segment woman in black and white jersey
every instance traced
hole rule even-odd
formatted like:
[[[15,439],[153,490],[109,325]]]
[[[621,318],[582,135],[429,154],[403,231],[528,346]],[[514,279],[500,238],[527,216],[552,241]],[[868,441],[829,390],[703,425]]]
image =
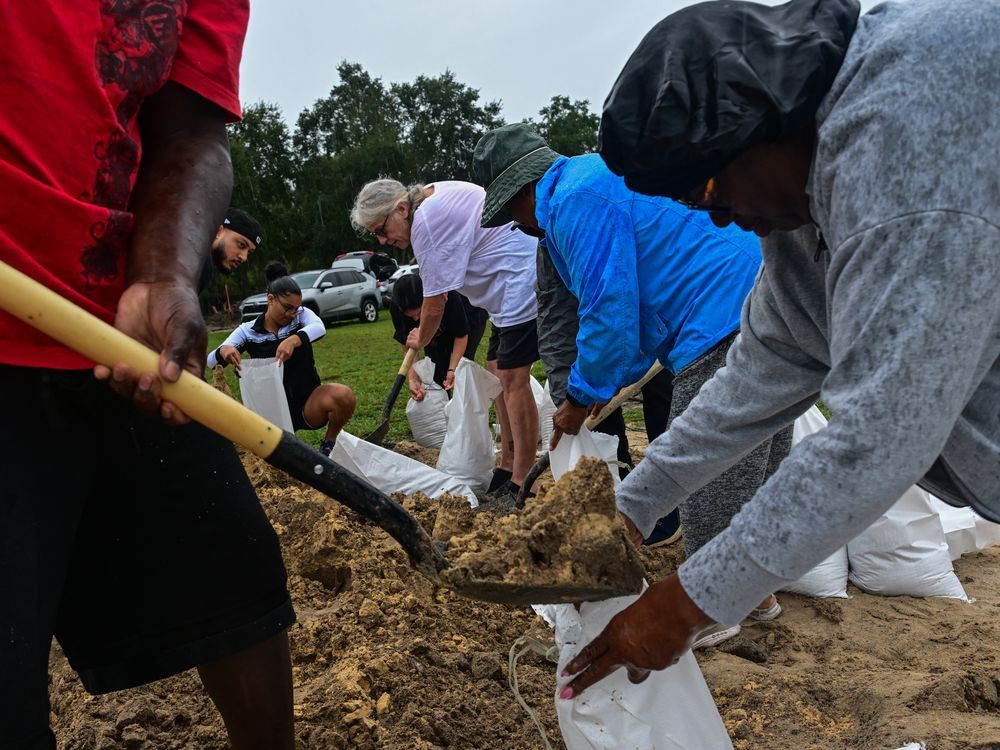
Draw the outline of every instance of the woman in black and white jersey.
[[[302,306],[302,291],[280,262],[270,262],[264,270],[269,283],[267,290],[267,309],[254,322],[241,323],[217,349],[209,354],[207,365],[211,368],[218,364],[233,364],[239,371],[242,353],[246,353],[254,359],[272,357],[283,364],[283,384],[288,402],[294,429],[319,429],[326,425],[327,433],[320,447],[321,453],[328,454],[335,444],[336,436],[354,412],[356,400],[351,388],[341,384],[321,384],[316,368],[311,343],[325,335],[325,326],[319,317],[309,309]]]

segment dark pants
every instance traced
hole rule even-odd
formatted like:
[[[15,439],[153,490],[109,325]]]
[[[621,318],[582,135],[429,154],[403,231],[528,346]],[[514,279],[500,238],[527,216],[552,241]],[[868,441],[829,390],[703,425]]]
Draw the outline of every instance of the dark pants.
[[[643,403],[643,413],[647,438],[650,443],[666,430],[671,408],[673,385],[673,376],[669,371],[663,370],[642,387]],[[620,408],[606,417],[594,431],[617,436],[619,440],[618,447],[618,461],[632,467],[632,462],[622,409]],[[619,468],[622,479],[627,473],[627,469]]]
[[[0,639],[0,748],[54,748],[50,731],[47,670],[51,641],[54,634],[89,692],[100,693],[143,684],[240,651],[275,636],[294,621],[277,540],[231,443],[195,423],[172,429],[153,418],[141,417],[87,371],[64,372],[0,366],[0,389],[5,430],[0,431]]]
[[[790,451],[792,430],[790,425],[746,455],[741,461],[685,500],[680,506],[681,525],[684,530],[685,551],[688,558],[728,526],[732,518],[752,497]],[[673,399],[670,411],[670,422],[686,409],[701,388],[725,363],[726,354],[735,336],[730,336],[697,360],[680,371],[674,380]]]

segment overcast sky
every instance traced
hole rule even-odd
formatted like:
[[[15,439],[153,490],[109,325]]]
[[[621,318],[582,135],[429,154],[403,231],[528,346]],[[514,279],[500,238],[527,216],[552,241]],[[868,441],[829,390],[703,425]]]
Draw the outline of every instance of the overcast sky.
[[[405,0],[251,0],[251,17],[241,70],[241,98],[245,104],[262,100],[278,104],[291,125],[302,110],[328,94],[337,81],[336,66],[342,60],[360,63],[368,72],[386,82],[412,81],[418,75],[438,75],[450,68],[460,82],[480,90],[482,101],[501,100],[507,122],[535,116],[557,94],[590,101],[592,111],[597,112],[626,59],[648,29],[672,11],[692,3],[678,0]],[[875,0],[862,0],[864,11],[875,5]]]

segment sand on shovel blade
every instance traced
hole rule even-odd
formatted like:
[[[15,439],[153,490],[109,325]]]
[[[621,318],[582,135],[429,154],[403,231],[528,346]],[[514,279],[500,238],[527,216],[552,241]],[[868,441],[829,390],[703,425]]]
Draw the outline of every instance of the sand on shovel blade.
[[[515,596],[518,603],[543,603],[596,600],[639,592],[644,578],[641,562],[615,509],[613,483],[605,462],[585,457],[553,486],[535,498],[529,498],[521,511],[499,516],[489,512],[473,513],[464,499],[446,496],[441,501],[433,531],[435,541],[447,544],[446,555],[451,567],[442,575],[447,583],[459,589],[474,586],[495,587],[499,599],[503,593]]]

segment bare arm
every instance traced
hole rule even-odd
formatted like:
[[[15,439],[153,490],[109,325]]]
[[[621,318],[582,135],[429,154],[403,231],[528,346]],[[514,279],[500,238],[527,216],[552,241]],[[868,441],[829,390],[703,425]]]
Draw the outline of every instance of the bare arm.
[[[207,337],[198,302],[196,285],[213,236],[222,220],[231,196],[232,172],[223,111],[189,89],[171,82],[144,103],[139,117],[144,153],[131,203],[135,216],[126,271],[127,287],[118,305],[115,326],[161,352],[158,373],[136,373],[123,363],[114,366],[111,386],[147,414],[158,411],[166,420],[180,423],[187,419],[176,407],[160,399],[160,379],[175,382],[184,368],[199,375],[203,372]],[[107,380],[112,371],[98,365],[94,375]]]
[[[432,340],[438,329],[442,320],[447,296],[447,292],[424,298],[421,310],[419,327],[410,332],[406,344],[409,348],[418,349],[424,347]]]

